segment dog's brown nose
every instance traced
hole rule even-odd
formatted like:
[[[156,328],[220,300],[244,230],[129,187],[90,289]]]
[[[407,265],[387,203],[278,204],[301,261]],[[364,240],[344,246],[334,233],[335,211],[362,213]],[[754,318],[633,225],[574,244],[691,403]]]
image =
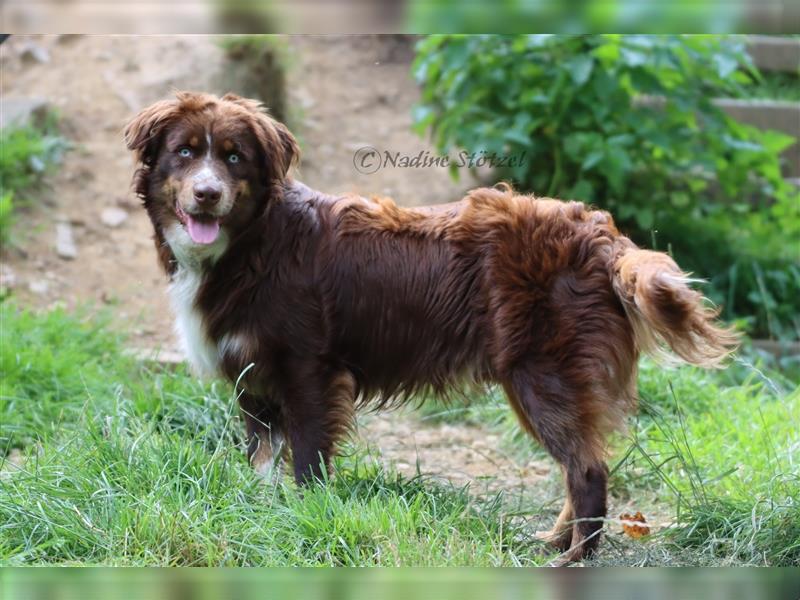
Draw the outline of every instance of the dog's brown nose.
[[[220,184],[211,183],[196,184],[193,189],[194,198],[199,205],[206,206],[213,206],[218,202],[221,197],[222,190]]]

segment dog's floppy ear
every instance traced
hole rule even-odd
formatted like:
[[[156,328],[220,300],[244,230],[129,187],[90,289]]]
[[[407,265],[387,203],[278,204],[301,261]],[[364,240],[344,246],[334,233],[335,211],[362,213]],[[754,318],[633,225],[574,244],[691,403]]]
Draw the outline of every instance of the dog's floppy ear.
[[[159,135],[165,125],[180,114],[180,102],[176,100],[164,100],[155,103],[144,109],[127,124],[124,130],[124,139],[128,149],[135,152],[138,160],[146,165],[150,165],[154,157]]]
[[[252,126],[266,159],[266,167],[272,182],[280,182],[285,179],[290,168],[298,162],[300,154],[298,143],[286,126],[271,117],[260,102],[240,97],[234,94],[226,94],[222,99],[236,104],[244,108],[249,112],[252,119]]]
[[[270,118],[266,115],[262,114],[262,118],[268,120],[273,132],[267,134],[267,137],[276,136],[278,141],[276,148],[280,148],[280,151],[272,153],[272,158],[267,160],[273,160],[278,177],[281,180],[285,179],[290,168],[298,163],[300,156],[300,150],[296,139],[284,124]],[[262,124],[265,129],[269,129],[266,125]]]

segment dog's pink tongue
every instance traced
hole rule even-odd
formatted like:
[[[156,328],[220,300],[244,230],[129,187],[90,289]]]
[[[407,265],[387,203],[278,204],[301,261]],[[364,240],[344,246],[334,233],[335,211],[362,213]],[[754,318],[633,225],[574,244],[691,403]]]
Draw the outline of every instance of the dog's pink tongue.
[[[211,244],[217,239],[220,227],[218,221],[202,222],[194,219],[187,214],[187,227],[189,235],[194,242],[200,244]]]

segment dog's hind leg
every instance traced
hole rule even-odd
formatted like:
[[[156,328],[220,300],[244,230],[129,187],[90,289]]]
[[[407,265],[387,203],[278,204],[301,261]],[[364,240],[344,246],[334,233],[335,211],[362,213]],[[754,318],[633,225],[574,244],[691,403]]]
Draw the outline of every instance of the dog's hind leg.
[[[604,461],[604,438],[592,420],[592,415],[585,410],[579,393],[559,377],[531,370],[516,370],[504,386],[512,406],[520,418],[524,427],[537,438],[564,470],[568,497],[554,528],[546,537],[559,549],[566,552],[560,562],[569,562],[591,556],[597,547],[607,508],[607,468]]]
[[[561,552],[566,552],[571,546],[573,534],[573,528],[574,512],[569,494],[567,492],[563,506],[553,526],[550,530],[537,532],[536,537],[544,541],[549,543]],[[565,486],[566,488],[566,473],[564,477]]]
[[[239,398],[240,409],[245,423],[247,439],[247,458],[257,474],[268,478],[278,470],[280,461],[286,457],[287,449],[285,438],[283,418],[278,404],[263,396],[242,392]]]

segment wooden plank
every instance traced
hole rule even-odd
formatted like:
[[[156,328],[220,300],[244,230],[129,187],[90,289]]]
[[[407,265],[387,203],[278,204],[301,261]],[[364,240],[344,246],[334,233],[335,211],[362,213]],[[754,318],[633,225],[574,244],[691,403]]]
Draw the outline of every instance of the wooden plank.
[[[754,63],[760,70],[769,71],[787,72],[796,74],[800,73],[800,39],[779,36],[759,35],[747,36],[746,48]]]

